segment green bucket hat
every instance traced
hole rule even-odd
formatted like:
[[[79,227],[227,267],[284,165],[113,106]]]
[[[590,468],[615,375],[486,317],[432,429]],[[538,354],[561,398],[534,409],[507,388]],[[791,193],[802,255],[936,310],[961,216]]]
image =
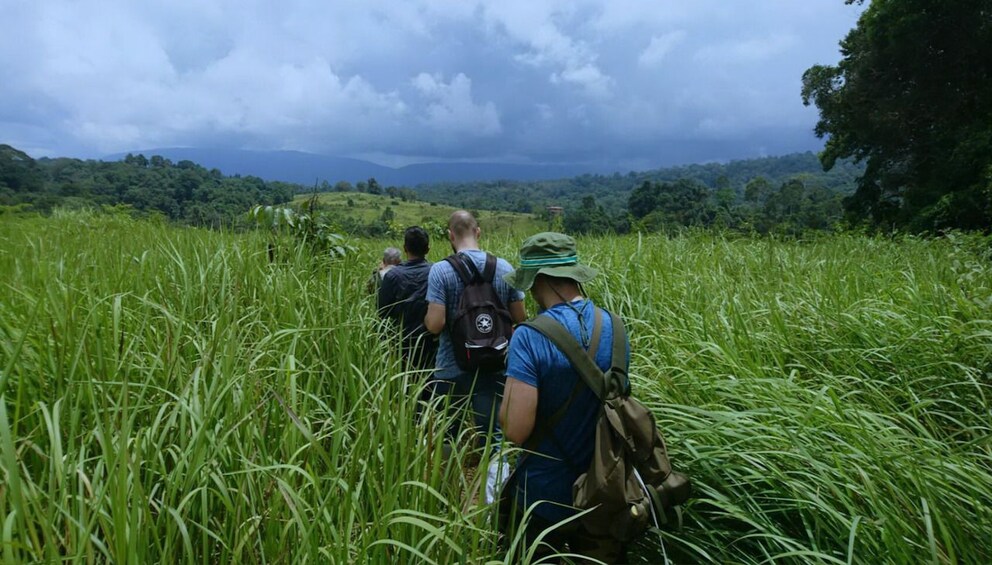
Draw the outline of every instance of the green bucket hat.
[[[595,269],[578,263],[575,239],[567,235],[553,232],[543,232],[530,237],[524,241],[520,249],[520,268],[503,276],[504,280],[514,288],[524,291],[530,289],[537,275],[542,274],[554,277],[569,278],[581,283],[591,280],[598,273]]]

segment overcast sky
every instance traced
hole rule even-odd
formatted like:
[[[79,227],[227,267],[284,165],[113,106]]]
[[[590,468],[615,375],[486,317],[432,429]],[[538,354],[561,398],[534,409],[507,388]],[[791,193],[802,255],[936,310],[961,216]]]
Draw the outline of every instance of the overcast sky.
[[[0,0],[0,140],[34,155],[92,157],[138,149],[181,146],[295,150],[367,158],[389,165],[444,160],[592,163],[631,168],[779,154],[822,147],[811,131],[818,114],[800,103],[801,74],[809,65],[839,61],[838,42],[855,24],[862,7],[844,5],[843,0],[363,0],[355,1],[305,0]]]

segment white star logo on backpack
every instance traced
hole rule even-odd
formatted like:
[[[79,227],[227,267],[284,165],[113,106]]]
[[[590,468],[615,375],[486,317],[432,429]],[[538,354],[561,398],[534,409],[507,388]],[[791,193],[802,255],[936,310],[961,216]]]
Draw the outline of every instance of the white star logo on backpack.
[[[480,314],[476,319],[476,327],[479,332],[484,333],[490,333],[493,329],[494,324],[492,319],[490,315],[486,314]]]

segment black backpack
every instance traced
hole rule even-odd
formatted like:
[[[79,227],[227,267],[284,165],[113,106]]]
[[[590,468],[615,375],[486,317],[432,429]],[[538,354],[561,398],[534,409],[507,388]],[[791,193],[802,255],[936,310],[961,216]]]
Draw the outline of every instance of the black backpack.
[[[471,258],[463,254],[450,255],[445,259],[460,277],[464,285],[455,314],[450,325],[450,333],[455,359],[460,369],[467,371],[493,372],[505,369],[505,358],[512,331],[512,320],[509,312],[494,289],[493,282],[496,271],[496,257],[487,252],[485,266],[481,274]]]

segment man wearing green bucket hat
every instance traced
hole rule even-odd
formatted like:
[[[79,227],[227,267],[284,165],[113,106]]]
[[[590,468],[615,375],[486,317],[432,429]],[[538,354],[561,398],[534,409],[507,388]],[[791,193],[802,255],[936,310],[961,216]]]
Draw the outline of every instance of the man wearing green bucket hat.
[[[578,476],[588,468],[594,449],[594,430],[602,402],[583,381],[566,356],[550,339],[533,327],[518,326],[511,340],[508,356],[504,397],[500,410],[500,421],[505,437],[532,453],[522,456],[505,490],[504,505],[509,507],[504,534],[514,536],[514,523],[520,519],[524,510],[534,505],[524,535],[531,542],[546,530],[574,516],[577,512],[572,506],[572,488]],[[540,309],[539,316],[548,316],[564,326],[604,372],[611,366],[613,353],[613,327],[611,316],[586,297],[582,285],[597,276],[597,270],[580,263],[574,239],[564,234],[547,232],[529,237],[520,247],[520,267],[503,278],[518,290],[529,291]],[[544,535],[545,549],[582,555],[610,563],[624,561],[626,548],[613,538],[593,535],[577,520],[572,520]],[[628,358],[618,361],[626,365],[629,361],[629,343],[625,343]]]

